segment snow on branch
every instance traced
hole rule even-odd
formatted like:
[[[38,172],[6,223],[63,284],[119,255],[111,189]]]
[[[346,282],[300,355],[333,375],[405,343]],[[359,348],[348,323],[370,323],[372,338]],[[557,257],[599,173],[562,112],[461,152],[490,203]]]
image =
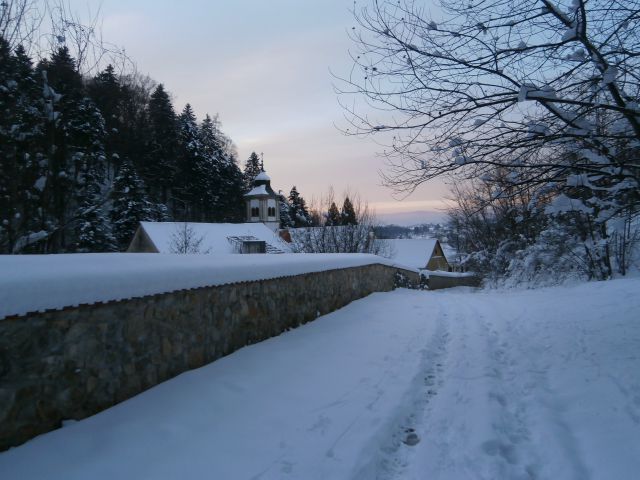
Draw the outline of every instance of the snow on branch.
[[[606,0],[542,0],[536,9],[526,0],[498,0],[488,3],[457,0],[442,3],[437,15],[429,15],[419,2],[382,0],[354,10],[357,27],[352,30],[354,69],[339,81],[338,88],[348,121],[345,132],[351,135],[376,135],[384,145],[388,168],[382,175],[387,185],[399,191],[410,191],[430,179],[451,173],[459,178],[476,178],[489,168],[518,169],[520,183],[550,181],[561,185],[574,175],[587,175],[593,188],[639,181],[640,116],[637,108],[640,92],[640,0],[613,2]],[[620,208],[639,201],[626,187],[614,198]]]

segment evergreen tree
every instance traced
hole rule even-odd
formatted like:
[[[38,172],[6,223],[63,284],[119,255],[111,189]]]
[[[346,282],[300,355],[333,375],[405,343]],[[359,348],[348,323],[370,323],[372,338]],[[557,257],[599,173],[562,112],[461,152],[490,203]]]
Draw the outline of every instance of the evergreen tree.
[[[2,114],[0,118],[0,252],[7,253],[13,252],[17,242],[24,244],[29,237],[41,230],[41,190],[45,184],[44,179],[39,180],[46,172],[42,162],[42,151],[43,127],[41,101],[41,89],[36,81],[31,61],[22,47],[18,46],[13,56],[7,44],[0,36],[0,110]]]
[[[17,100],[18,92],[15,91],[17,86],[15,64],[9,44],[0,35],[0,84],[5,88],[0,88],[0,110],[2,114],[0,118],[0,240],[1,252],[7,253],[11,252],[19,230],[18,222],[19,218],[19,209],[18,190],[13,183],[17,175],[18,163],[11,144],[14,140],[11,129],[12,112],[17,108]]]
[[[104,212],[100,176],[95,167],[90,167],[83,175],[83,187],[79,196],[78,209],[76,221],[76,240],[75,251],[80,252],[92,252],[113,251],[117,251],[116,241],[111,231],[111,225]]]
[[[90,83],[88,89],[89,95],[100,111],[104,119],[106,136],[105,141],[105,150],[107,153],[106,157],[108,161],[107,168],[115,170],[119,169],[120,153],[124,150],[123,145],[124,136],[120,134],[124,130],[123,126],[124,118],[123,112],[124,92],[116,75],[112,65],[108,65],[105,70],[99,73]]]
[[[244,172],[244,176],[245,190],[248,191],[253,187],[253,182],[255,178],[262,170],[262,165],[260,159],[256,153],[252,152],[247,160],[245,164]]]
[[[244,220],[244,178],[236,163],[232,152],[230,148],[231,142],[223,133],[217,116],[212,118],[207,114],[200,126],[199,136],[201,145],[203,161],[201,165],[201,175],[204,180],[203,187],[204,209],[203,220],[207,221],[230,222],[239,222]]]
[[[120,114],[117,141],[113,143],[115,150],[107,150],[112,158],[114,154],[118,157],[113,162],[116,171],[120,161],[130,161],[138,172],[143,172],[149,159],[152,131],[150,123],[148,105],[150,101],[150,95],[149,86],[143,83],[149,81],[146,77],[130,76],[119,79],[121,96],[121,102],[119,108]],[[154,190],[159,193],[162,187],[158,185]],[[160,194],[156,195],[158,202]]]
[[[105,175],[107,168],[103,142],[106,136],[103,117],[100,112],[89,98],[85,98],[79,101],[66,124],[66,131],[68,135],[68,143],[67,148],[70,156],[74,182],[73,189],[75,196],[75,208],[70,204],[71,221],[75,227],[74,232],[75,243],[72,250],[83,252],[113,251],[115,246],[110,227],[103,208],[106,198],[102,190],[106,190]]]
[[[207,193],[209,176],[213,173],[208,170],[209,164],[205,158],[195,115],[188,102],[178,118],[178,138],[179,142],[178,159],[178,168],[173,197],[179,199],[179,204],[174,210],[182,212],[178,216],[181,221],[200,220],[203,210]]]
[[[295,186],[293,186],[290,192],[289,198],[290,212],[290,217],[292,220],[295,228],[306,227],[311,225],[310,215],[304,199],[297,190]]]
[[[226,150],[226,139],[220,129],[220,123],[216,115],[214,120],[208,113],[205,117],[200,126],[200,140],[202,144],[203,151],[205,156],[214,160],[217,164],[227,163],[231,160]]]
[[[81,75],[77,72],[75,62],[66,47],[62,47],[52,54],[51,59],[41,61],[37,68],[42,77],[43,85],[42,91],[46,117],[46,135],[45,150],[48,154],[48,172],[46,184],[47,188],[43,191],[43,204],[46,210],[45,223],[50,234],[48,245],[49,252],[54,253],[72,250],[74,243],[73,232],[68,228],[73,222],[75,213],[74,204],[74,193],[85,150],[92,142],[90,131],[95,128],[92,124],[84,126],[77,116],[81,116],[89,122],[102,121],[100,116],[93,116],[88,105],[82,103],[84,95]],[[83,163],[90,166],[92,161]]]
[[[291,207],[287,199],[284,195],[280,194],[279,197],[279,202],[280,224],[280,228],[285,229],[294,227],[295,223],[292,218],[290,213]]]
[[[221,186],[220,193],[219,210],[216,211],[216,216],[215,221],[228,222],[235,223],[244,221],[245,217],[244,206],[244,176],[235,161],[230,161],[222,165],[221,177],[224,181]]]
[[[148,199],[143,181],[137,174],[132,164],[124,160],[114,181],[112,193],[112,204],[110,215],[114,235],[120,250],[125,250],[131,241],[140,222],[156,220],[157,215]]]
[[[51,59],[41,61],[38,68],[41,71],[46,71],[49,86],[54,89],[59,94],[64,96],[77,98],[83,94],[83,82],[75,61],[71,55],[67,47],[64,46],[59,48],[52,54]]]
[[[221,194],[224,188],[225,179],[223,178],[224,160],[224,154],[218,138],[214,122],[211,117],[207,114],[201,124],[198,132],[203,160],[200,165],[202,179],[201,177],[203,212],[202,219],[205,221],[213,221],[217,216],[222,207],[223,198]]]
[[[344,200],[340,215],[341,217],[341,225],[358,225],[358,220],[352,202],[347,195]]]
[[[170,196],[171,188],[174,184],[177,168],[177,148],[178,142],[177,135],[176,116],[170,99],[162,84],[159,84],[153,92],[148,105],[149,136],[148,145],[148,151],[143,166],[143,174],[147,182],[152,186],[151,190],[157,197],[162,204],[167,204]]]
[[[337,206],[335,202],[331,202],[331,204],[327,212],[327,215],[325,221],[325,226],[334,226],[341,225],[341,216]]]

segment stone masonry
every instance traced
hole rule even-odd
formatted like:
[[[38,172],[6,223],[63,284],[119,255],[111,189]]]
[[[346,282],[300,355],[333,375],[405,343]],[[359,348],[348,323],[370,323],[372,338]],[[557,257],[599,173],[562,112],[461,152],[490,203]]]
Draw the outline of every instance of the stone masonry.
[[[59,427],[64,419],[82,419],[116,404],[181,373],[207,364],[244,346],[258,342],[305,323],[376,291],[391,291],[397,268],[375,264],[294,276],[178,291],[138,298],[53,310],[0,320],[0,451],[24,442],[37,435]],[[416,272],[403,271],[412,281],[418,281]]]

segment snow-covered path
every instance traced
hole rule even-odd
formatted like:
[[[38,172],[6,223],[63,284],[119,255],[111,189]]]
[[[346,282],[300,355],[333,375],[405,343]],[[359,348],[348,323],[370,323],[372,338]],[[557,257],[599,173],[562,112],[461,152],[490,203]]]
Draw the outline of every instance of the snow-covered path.
[[[371,296],[281,336],[241,350],[206,367],[182,375],[94,417],[67,426],[0,455],[0,478],[5,479],[259,479],[633,479],[640,471],[640,278],[562,288],[507,292],[475,292],[463,289],[429,292],[400,290]]]
[[[412,449],[405,448],[400,451],[398,469],[386,478],[489,479],[632,479],[640,477],[640,283],[636,279],[568,288],[506,293],[488,292],[467,295],[445,292],[440,300],[450,302],[449,317],[451,335],[439,380],[440,385],[417,422],[422,442]]]

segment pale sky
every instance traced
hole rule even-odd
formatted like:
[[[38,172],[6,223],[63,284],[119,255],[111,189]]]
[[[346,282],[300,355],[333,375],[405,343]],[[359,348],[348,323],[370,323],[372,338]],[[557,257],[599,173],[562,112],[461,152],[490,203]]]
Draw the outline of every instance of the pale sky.
[[[375,154],[383,149],[370,138],[345,137],[334,125],[346,125],[332,85],[334,80],[330,72],[347,75],[351,66],[348,51],[354,48],[346,33],[354,24],[350,11],[354,2],[345,0],[243,0],[239,1],[173,0],[107,0],[101,1],[73,0],[72,5],[81,13],[101,7],[104,39],[124,47],[141,72],[164,84],[173,95],[175,110],[180,111],[188,101],[200,119],[207,113],[220,115],[224,130],[236,143],[242,165],[252,151],[264,152],[265,168],[271,176],[274,188],[288,192],[293,184],[308,201],[323,194],[332,186],[338,194],[347,189],[358,192],[384,219],[391,220],[385,214],[404,211],[402,219],[431,220],[434,216],[407,214],[416,211],[433,211],[441,207],[447,188],[440,182],[423,185],[408,198],[400,202],[395,200],[390,189],[382,186],[378,171],[384,168],[384,160]]]

